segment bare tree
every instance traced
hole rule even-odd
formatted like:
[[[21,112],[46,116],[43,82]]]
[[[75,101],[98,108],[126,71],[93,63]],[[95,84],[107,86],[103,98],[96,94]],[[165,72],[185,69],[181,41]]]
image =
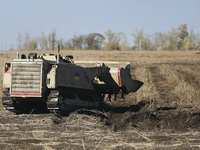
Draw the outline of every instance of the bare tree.
[[[179,38],[179,32],[176,30],[178,29],[172,28],[171,29],[168,33],[167,36],[167,49],[170,50],[177,50],[178,48],[178,43],[180,39]]]
[[[152,37],[150,34],[145,34],[145,35],[142,42],[142,48],[145,50],[155,50],[154,47],[152,40],[153,42]]]
[[[142,47],[142,42],[144,39],[144,29],[140,30],[136,29],[134,33],[130,34],[134,36],[134,38],[133,43],[137,46],[137,50],[139,50],[140,46]]]
[[[39,43],[41,50],[47,50],[48,46],[47,48],[48,41],[47,43],[47,37],[46,37],[44,32],[42,32],[41,35],[42,36],[37,39],[39,39]]]
[[[52,31],[48,36],[49,48],[50,50],[54,50],[56,42],[56,29],[54,30],[53,28]]]
[[[74,49],[72,40],[70,39],[68,39],[66,43],[65,41],[65,49],[70,50]]]
[[[197,33],[197,50],[199,50],[200,48],[200,33]]]
[[[130,45],[127,39],[127,37],[124,37],[124,39],[121,43],[121,49],[124,50],[129,50],[130,49]]]
[[[190,32],[187,37],[188,41],[188,49],[191,50],[197,49],[197,46],[195,44],[197,38],[195,34],[194,33],[194,29],[192,28],[190,28]]]
[[[22,31],[18,32],[17,44],[17,48],[18,50],[22,50],[22,36],[21,32]]]
[[[76,35],[75,33],[72,39],[73,47],[75,49],[81,50],[82,48],[83,50],[84,45],[83,47],[85,39],[85,35],[81,35],[77,36]]]
[[[24,41],[24,45],[23,43],[24,47],[24,50],[30,50],[30,35],[26,30]]]
[[[154,50],[163,50],[164,48],[165,43],[166,45],[166,34],[161,32],[156,32],[154,35],[153,40]]]
[[[115,33],[114,36],[113,41],[115,45],[115,51],[117,49],[116,45],[120,43],[121,41],[125,36],[125,34],[121,32],[117,33]],[[120,49],[119,46],[118,49]]]
[[[59,38],[61,39],[57,40],[56,44],[57,42],[57,45],[60,45],[60,49],[63,50],[65,49],[65,43],[63,38]]]
[[[115,33],[114,34],[111,30],[107,30],[105,33],[104,31],[106,38],[108,40],[103,43],[104,45],[104,49],[106,50],[110,50],[110,47],[113,42]]]

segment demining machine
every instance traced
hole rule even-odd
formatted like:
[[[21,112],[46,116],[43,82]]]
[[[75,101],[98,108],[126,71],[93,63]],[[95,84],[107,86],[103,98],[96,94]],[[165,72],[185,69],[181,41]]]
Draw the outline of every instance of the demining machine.
[[[130,63],[126,62],[117,62],[107,61],[103,62],[99,61],[74,61],[73,56],[69,55],[62,57],[60,54],[60,49],[58,44],[58,53],[54,54],[43,54],[31,53],[27,56],[23,54],[20,57],[18,52],[17,57],[11,62],[4,65],[3,83],[2,102],[3,106],[6,110],[23,112],[28,107],[26,104],[36,105],[36,107],[44,106],[47,110],[65,112],[70,112],[80,108],[98,108],[106,99],[110,100],[112,98],[116,100],[118,94],[124,95],[132,92],[136,92],[142,85],[142,82],[132,79],[130,73]]]

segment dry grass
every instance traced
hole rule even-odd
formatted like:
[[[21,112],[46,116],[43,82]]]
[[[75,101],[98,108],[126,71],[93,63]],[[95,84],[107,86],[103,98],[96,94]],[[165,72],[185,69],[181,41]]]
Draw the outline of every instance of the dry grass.
[[[113,132],[112,127],[106,125],[102,122],[102,118],[94,116],[73,113],[67,117],[63,117],[62,119],[57,118],[52,114],[28,114],[16,115],[4,110],[0,110],[0,147],[3,149],[45,149],[49,150],[54,149],[122,149],[200,149],[200,133],[189,127],[186,132],[179,132],[174,129],[170,129],[156,128],[152,131],[144,130],[140,130],[131,126],[125,131]],[[153,111],[160,107],[175,108],[180,111],[186,110],[191,111],[200,112],[199,94],[200,92],[200,56],[197,51],[171,52],[144,52],[122,51],[61,51],[61,55],[74,55],[74,60],[119,61],[129,61],[131,64],[131,74],[133,79],[139,80],[144,82],[144,85],[135,93],[127,95],[126,99],[120,102],[127,106],[133,105],[141,101],[150,101],[149,111]],[[15,52],[7,51],[9,52],[1,52],[0,72],[2,76],[4,63],[10,61],[16,57]],[[2,77],[0,81],[0,87],[2,92]],[[45,51],[48,53],[55,53],[55,51]],[[44,53],[44,51],[37,51],[37,53]],[[22,51],[26,54],[30,53],[27,51]]]
[[[113,132],[109,127],[104,125],[100,120],[100,118],[94,116],[90,116],[83,114],[79,114],[73,113],[69,116],[61,119],[57,118],[52,114],[45,115],[27,114],[17,116],[0,110],[1,115],[1,119],[9,121],[6,123],[0,123],[0,130],[1,134],[0,139],[0,144],[1,148],[6,149],[48,149],[46,150],[63,149],[106,149],[110,150],[113,149],[155,149],[175,149],[179,148],[181,149],[190,148],[196,149],[200,148],[199,141],[200,143],[200,136],[199,132],[194,131],[181,133],[177,132],[173,133],[166,131],[157,131],[159,130],[151,131],[140,131],[136,129],[131,128],[127,131]]]

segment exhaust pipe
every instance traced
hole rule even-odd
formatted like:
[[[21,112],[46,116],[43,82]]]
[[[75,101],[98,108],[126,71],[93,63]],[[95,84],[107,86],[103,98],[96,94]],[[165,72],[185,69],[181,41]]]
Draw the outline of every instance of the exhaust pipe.
[[[60,49],[60,45],[58,45],[58,49],[57,60],[57,64],[59,64],[59,55]]]
[[[19,52],[17,52],[16,59],[19,59]]]

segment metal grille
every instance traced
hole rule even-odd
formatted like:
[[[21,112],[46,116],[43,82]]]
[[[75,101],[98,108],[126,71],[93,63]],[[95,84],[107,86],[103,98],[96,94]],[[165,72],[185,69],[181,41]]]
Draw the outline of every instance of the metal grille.
[[[41,63],[13,63],[12,66],[12,74],[11,91],[13,93],[40,93],[40,81],[41,67]]]

